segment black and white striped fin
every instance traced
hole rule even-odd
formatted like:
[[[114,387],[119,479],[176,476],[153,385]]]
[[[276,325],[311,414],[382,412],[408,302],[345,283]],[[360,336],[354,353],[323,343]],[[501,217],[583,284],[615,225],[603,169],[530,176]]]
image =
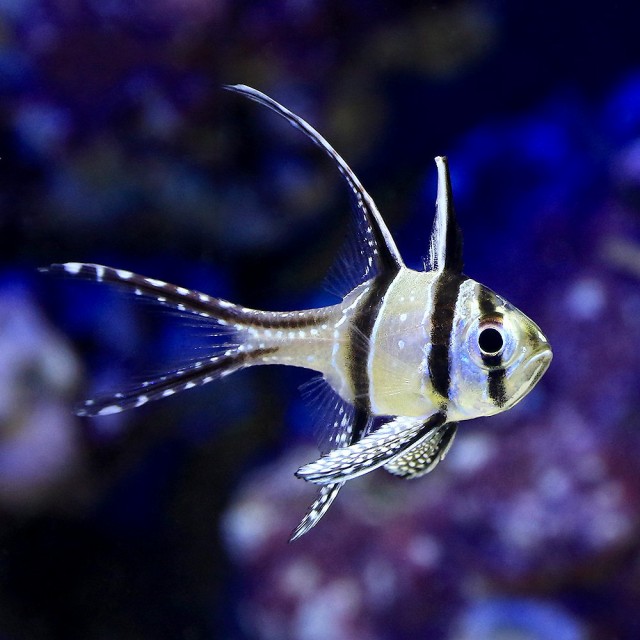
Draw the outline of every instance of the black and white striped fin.
[[[183,368],[174,370],[157,378],[143,382],[135,387],[123,392],[98,397],[80,403],[75,409],[75,413],[80,416],[102,416],[120,412],[127,409],[141,406],[151,401],[170,396],[178,392],[203,385],[235,372],[253,363],[255,358],[261,357],[275,349],[261,349],[250,353],[240,352],[227,353],[190,364]]]
[[[454,205],[448,165],[446,157],[435,157],[438,173],[438,181],[436,211],[431,235],[427,266],[429,270],[444,271],[444,270],[461,273],[463,268],[462,243],[462,234],[457,222]]]
[[[336,449],[317,460],[302,467],[296,472],[296,476],[317,484],[325,485],[350,480],[385,464],[416,443],[432,431],[437,429],[446,421],[443,413],[435,413],[427,419],[402,416],[395,417],[374,432],[347,447]]]
[[[329,484],[321,487],[318,496],[311,505],[303,518],[290,537],[289,542],[292,542],[306,533],[315,526],[328,510],[344,483],[339,481],[338,483]]]
[[[349,187],[354,200],[357,217],[359,256],[362,270],[358,284],[388,270],[396,271],[404,264],[393,239],[382,218],[373,200],[349,166],[320,133],[305,121],[265,94],[245,85],[225,85],[225,89],[239,93],[272,110],[287,120],[290,124],[304,133],[334,161]]]
[[[197,315],[201,317],[214,319],[217,325],[230,326],[247,321],[249,310],[224,300],[186,288],[173,285],[164,281],[143,276],[124,269],[117,269],[102,265],[88,263],[71,262],[60,264],[55,264],[39,269],[40,271],[103,283],[113,284],[130,291],[136,295],[148,298],[178,311]]]
[[[407,479],[420,477],[432,471],[440,461],[444,459],[452,444],[457,430],[457,423],[449,422],[429,433],[412,447],[391,461],[384,465],[385,470],[393,474]]]
[[[76,414],[83,416],[102,416],[141,406],[151,401],[172,395],[178,392],[208,383],[248,366],[277,351],[277,347],[267,347],[263,344],[250,344],[245,341],[250,327],[257,326],[269,327],[280,321],[275,313],[251,310],[211,296],[128,271],[95,264],[71,262],[63,264],[54,264],[42,271],[119,286],[139,296],[161,304],[193,320],[198,328],[207,331],[207,336],[217,338],[206,349],[208,353],[197,361],[173,366],[168,373],[148,380],[121,392],[96,397],[80,403],[76,408]]]

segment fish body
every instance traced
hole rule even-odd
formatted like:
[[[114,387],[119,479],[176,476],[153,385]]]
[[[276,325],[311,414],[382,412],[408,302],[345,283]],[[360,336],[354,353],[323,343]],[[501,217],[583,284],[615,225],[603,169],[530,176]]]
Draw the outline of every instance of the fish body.
[[[358,231],[354,264],[356,285],[338,304],[317,309],[283,312],[253,310],[212,296],[123,270],[87,263],[53,265],[45,270],[118,285],[173,309],[214,329],[223,337],[216,351],[209,357],[176,368],[129,391],[85,401],[76,409],[79,415],[100,416],[122,411],[215,380],[252,365],[284,365],[308,368],[321,374],[321,397],[326,423],[323,456],[299,469],[296,475],[320,486],[319,494],[291,538],[295,539],[313,527],[326,512],[345,482],[379,467],[404,478],[418,477],[432,470],[451,448],[459,421],[504,412],[524,397],[537,384],[553,357],[548,341],[534,322],[500,296],[462,273],[462,236],[456,220],[446,157],[437,157],[438,191],[426,271],[407,269],[373,200],[341,157],[314,128],[268,96],[243,85],[227,87],[277,112],[324,150],[335,163],[352,194]]]

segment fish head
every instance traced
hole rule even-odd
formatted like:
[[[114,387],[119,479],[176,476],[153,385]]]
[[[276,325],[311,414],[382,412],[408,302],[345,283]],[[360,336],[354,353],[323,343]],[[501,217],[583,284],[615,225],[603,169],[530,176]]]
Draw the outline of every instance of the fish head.
[[[459,419],[465,419],[496,414],[511,408],[531,391],[546,371],[552,359],[552,349],[547,339],[538,326],[521,311],[485,286],[469,279],[465,284],[466,291],[461,291],[452,338],[453,353],[458,356],[452,359],[451,372],[450,412]]]

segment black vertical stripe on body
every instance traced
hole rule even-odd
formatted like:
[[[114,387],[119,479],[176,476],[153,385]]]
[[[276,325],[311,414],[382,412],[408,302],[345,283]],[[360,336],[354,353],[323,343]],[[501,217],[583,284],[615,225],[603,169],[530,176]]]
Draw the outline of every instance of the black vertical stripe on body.
[[[357,442],[365,435],[371,420],[370,408],[369,411],[361,407],[356,404],[355,409],[353,422],[350,435],[345,446],[349,446]]]
[[[505,372],[504,367],[497,369],[493,369],[489,371],[488,380],[488,388],[489,396],[496,406],[502,407],[506,404]]]
[[[386,269],[377,277],[371,281],[371,289],[364,300],[359,306],[352,319],[349,331],[351,348],[349,371],[354,393],[354,404],[356,408],[356,414],[349,444],[353,444],[361,438],[368,423],[371,412],[371,402],[369,392],[370,382],[369,378],[368,365],[369,354],[372,347],[370,339],[386,295],[398,272],[397,270]],[[363,335],[367,340],[362,340]]]
[[[432,312],[431,343],[428,359],[429,374],[433,388],[442,398],[445,405],[449,398],[451,362],[451,339],[456,305],[461,285],[468,278],[457,272],[443,271],[437,278],[434,291]]]
[[[482,356],[483,362],[490,368],[488,372],[487,390],[489,397],[496,406],[503,407],[506,402],[506,389],[505,385],[506,375],[505,369],[501,366],[502,362],[502,356],[498,354],[490,356]],[[488,316],[496,313],[497,302],[495,295],[488,289],[482,287],[479,296],[479,306],[481,317]]]

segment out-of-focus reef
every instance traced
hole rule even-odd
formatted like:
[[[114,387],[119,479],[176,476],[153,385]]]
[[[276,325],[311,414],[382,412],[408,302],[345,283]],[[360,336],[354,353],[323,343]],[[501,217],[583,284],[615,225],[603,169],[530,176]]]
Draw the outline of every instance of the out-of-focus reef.
[[[636,46],[640,10],[634,4],[456,1],[302,0],[0,0],[0,635],[8,640],[286,639],[543,638],[604,640],[636,638],[638,593],[640,320],[640,49]],[[555,348],[552,366],[532,395],[506,415],[463,425],[448,459],[426,478],[407,483],[379,472],[348,485],[319,527],[291,546],[285,541],[314,496],[314,489],[293,477],[294,469],[318,455],[312,444],[313,413],[296,394],[307,373],[259,368],[127,413],[96,420],[74,418],[73,403],[103,390],[116,390],[168,363],[190,358],[202,340],[111,289],[39,277],[34,268],[54,262],[83,261],[111,264],[262,309],[293,309],[332,303],[321,284],[349,228],[347,195],[335,170],[307,140],[273,115],[219,88],[238,81],[257,87],[305,117],[335,145],[371,192],[410,267],[418,265],[426,251],[435,195],[434,155],[449,155],[458,214],[465,234],[466,273],[502,293],[539,323]]]
[[[51,327],[25,287],[0,285],[0,511],[16,514],[31,513],[54,503],[63,504],[62,493],[66,492],[65,501],[69,500],[73,481],[80,477],[83,464],[82,448],[76,422],[69,410],[69,402],[78,386],[81,371],[78,360],[67,341]]]

